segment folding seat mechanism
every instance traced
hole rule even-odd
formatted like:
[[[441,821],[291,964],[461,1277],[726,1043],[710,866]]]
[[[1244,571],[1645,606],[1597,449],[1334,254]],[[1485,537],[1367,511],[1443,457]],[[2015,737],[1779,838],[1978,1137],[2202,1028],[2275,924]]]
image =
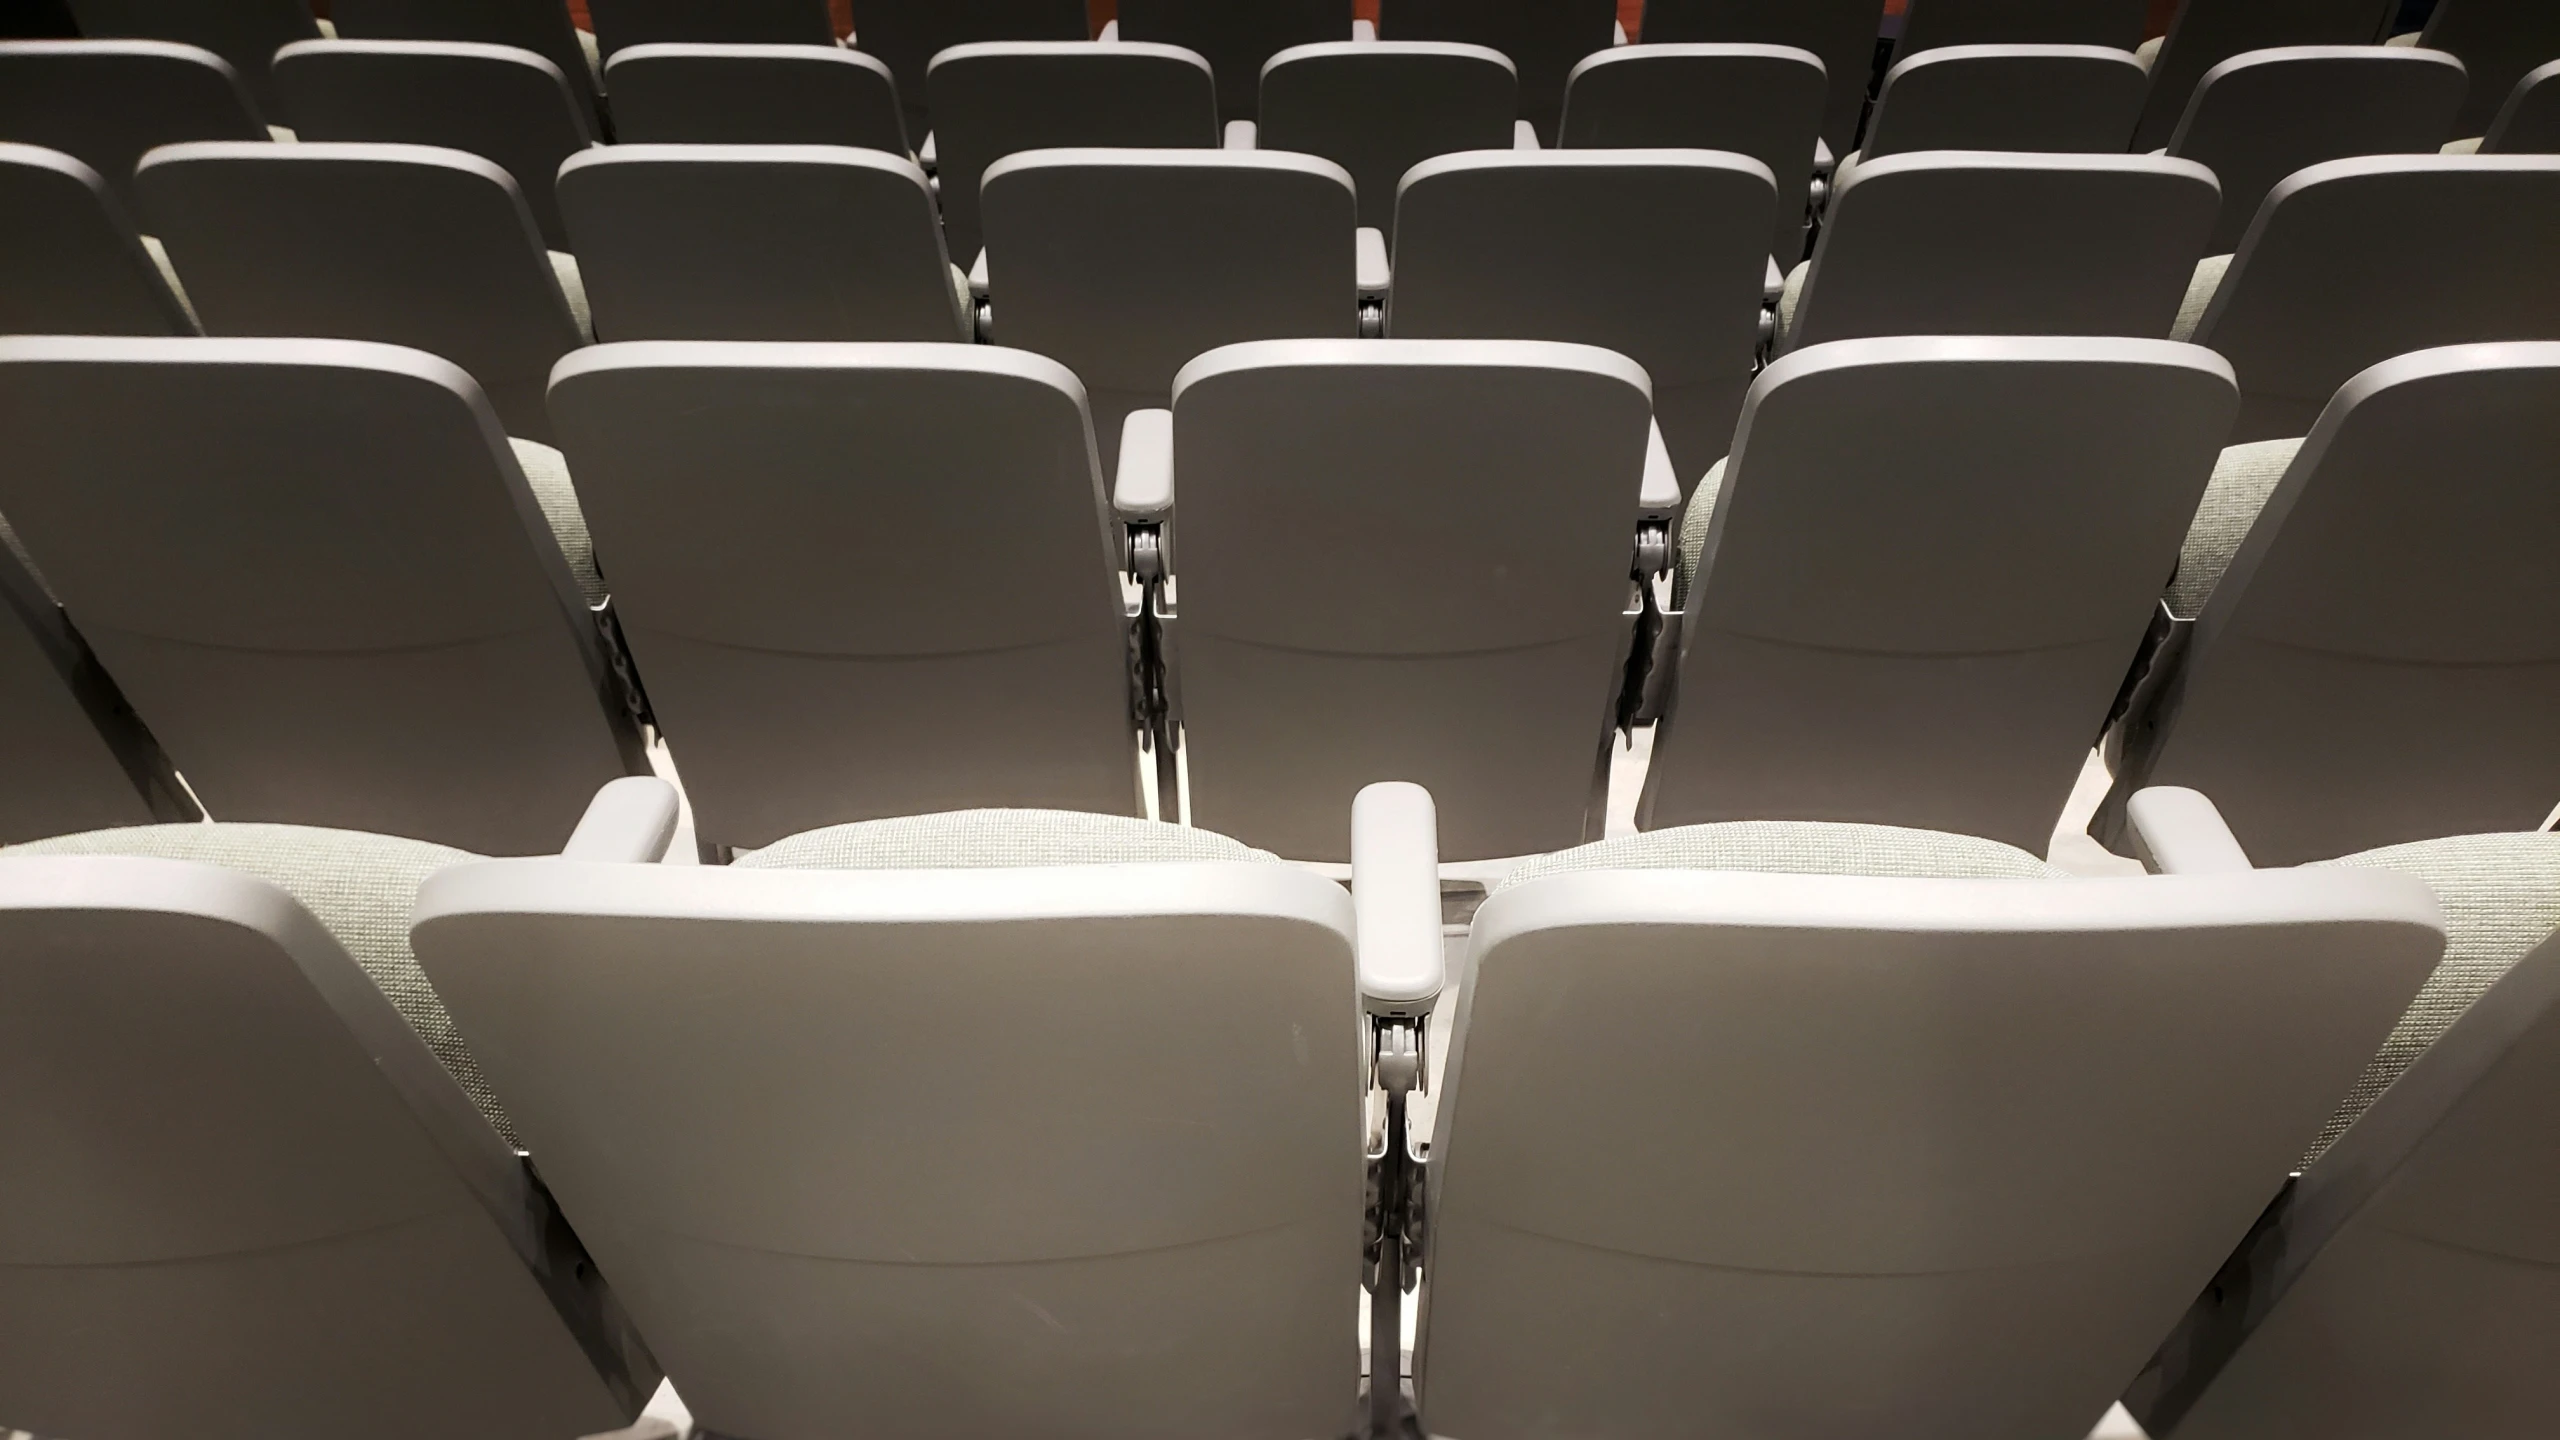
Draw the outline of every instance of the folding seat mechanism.
[[[1162,623],[1166,572],[1161,524],[1152,522],[1128,526],[1127,553],[1130,572],[1138,584],[1140,593],[1131,633],[1133,717],[1152,752],[1158,787],[1158,813],[1168,820],[1179,814],[1176,796],[1177,772]]]

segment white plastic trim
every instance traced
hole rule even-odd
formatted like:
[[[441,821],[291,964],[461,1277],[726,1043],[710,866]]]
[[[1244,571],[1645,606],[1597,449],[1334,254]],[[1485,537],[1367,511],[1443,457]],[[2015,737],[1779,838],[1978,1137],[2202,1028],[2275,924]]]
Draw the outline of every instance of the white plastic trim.
[[[1125,419],[1113,497],[1115,510],[1125,522],[1158,522],[1170,514],[1174,499],[1173,450],[1173,415],[1170,409],[1149,408],[1132,411]]]
[[[607,782],[595,795],[562,852],[562,858],[592,862],[654,864],[662,860],[675,834],[679,812],[678,794],[668,782],[652,777],[626,777]]]
[[[2226,874],[2253,870],[2252,863],[2209,798],[2192,788],[2163,786],[2141,789],[2127,802],[2127,816],[2139,852],[2150,869],[2159,874]]]

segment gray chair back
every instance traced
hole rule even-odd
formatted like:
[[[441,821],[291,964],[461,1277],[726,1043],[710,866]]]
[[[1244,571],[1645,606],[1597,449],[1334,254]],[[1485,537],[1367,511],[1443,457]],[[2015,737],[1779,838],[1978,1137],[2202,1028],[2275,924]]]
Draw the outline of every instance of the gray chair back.
[[[1293,48],[1274,56],[1262,74],[1258,148],[1322,155],[1350,173],[1359,192],[1359,223],[1393,234],[1399,181],[1418,163],[1451,152],[1512,149],[1519,86],[1510,60],[1485,47],[1441,42],[1330,42]]]
[[[833,46],[660,43],[625,47],[605,67],[613,96],[616,137],[621,143],[850,145],[883,150],[904,157],[911,151],[896,85],[886,64],[874,55]]]
[[[2382,30],[2399,9],[2399,0],[2182,0],[2151,64],[2152,86],[2131,145],[2138,151],[2164,147],[2206,72],[2223,62],[2248,51],[2288,46],[2371,44],[2382,38]]]
[[[1867,161],[1905,152],[1935,149],[2122,153],[2141,108],[2148,77],[2130,52],[2099,45],[1951,45],[1924,51],[1897,62],[1886,76],[1858,156]]]
[[[927,71],[934,56],[958,45],[1011,41],[1080,41],[1093,37],[1085,0],[854,0],[855,45],[891,66],[906,113],[906,125],[912,143],[920,146],[929,128]]]
[[[697,0],[590,0],[590,12],[601,54],[608,61],[624,47],[643,43],[688,42],[832,45],[839,42],[827,0],[721,0],[707,4]]]
[[[2560,60],[2555,60],[2522,77],[2492,122],[2480,148],[2480,153],[2560,153]]]
[[[77,40],[69,41],[0,41],[0,138],[69,153],[94,170],[131,212],[135,169],[145,152],[161,145],[198,140],[267,141],[270,137],[236,72],[210,50],[155,40]]]
[[[1353,6],[1346,0],[1123,0],[1118,9],[1119,36],[1122,40],[1166,44],[1192,50],[1211,62],[1223,119],[1254,119],[1264,65],[1274,56],[1291,47],[1350,39]]]
[[[580,99],[592,124],[598,122],[597,72],[587,50],[594,37],[582,37],[561,0],[332,0],[330,18],[339,38],[465,42],[510,46],[538,53],[560,70]]]
[[[1611,48],[1618,14],[1615,0],[1387,0],[1380,9],[1379,34],[1381,40],[1441,41],[1477,45],[1502,53],[1512,61],[1520,81],[1520,116],[1533,124],[1542,144],[1554,145],[1569,74],[1585,57]]]
[[[1855,145],[1882,23],[1885,0],[1645,0],[1640,37],[1641,43],[1755,43],[1799,48],[1813,53],[1822,60],[1829,82],[1820,135],[1835,154],[1845,154]]]
[[[271,121],[282,108],[270,67],[277,50],[289,44],[323,38],[307,0],[145,0],[70,0],[70,7],[87,37],[152,39],[200,47],[223,58]]]
[[[1760,44],[1644,44],[1597,53],[1575,68],[1568,85],[1559,143],[1565,148],[1692,148],[1728,151],[1748,156],[1769,168],[1777,184],[1778,206],[1774,218],[1770,253],[1783,269],[1803,256],[1808,228],[1807,201],[1825,102],[1824,63],[1810,51]]]
[[[0,742],[16,760],[0,776],[0,845],[90,830],[193,818],[197,812],[174,781],[163,755],[15,547],[15,534],[0,535],[0,722]]]
[[[2141,41],[2149,0],[1948,0],[1909,0],[1894,53],[1896,62],[1944,46],[1991,44],[2060,44],[2100,46],[2130,51]]]
[[[2560,8],[2527,0],[2437,0],[2417,41],[2422,47],[2451,53],[2461,61],[2470,77],[2466,97],[2455,122],[2454,134],[2462,136],[2481,134],[2525,75],[2560,59]]]
[[[193,334],[196,327],[163,278],[121,207],[97,172],[66,153],[35,146],[0,141],[0,273],[12,278],[0,288],[0,333],[176,335]]]

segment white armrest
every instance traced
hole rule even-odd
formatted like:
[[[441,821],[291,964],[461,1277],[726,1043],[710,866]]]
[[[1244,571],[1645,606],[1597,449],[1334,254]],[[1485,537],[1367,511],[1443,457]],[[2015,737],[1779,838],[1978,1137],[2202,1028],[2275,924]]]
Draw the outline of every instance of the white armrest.
[[[2150,869],[2159,874],[2212,874],[2244,872],[2254,867],[2209,798],[2194,789],[2164,786],[2143,788],[2128,800],[2126,813],[2138,854]]]
[[[1355,283],[1362,299],[1381,297],[1389,290],[1391,279],[1390,258],[1383,231],[1376,227],[1362,226],[1355,231]]]
[[[1675,520],[1681,508],[1681,495],[1675,470],[1657,420],[1649,423],[1649,434],[1640,494],[1640,518],[1647,520]]]
[[[973,299],[984,301],[989,295],[989,268],[986,250],[982,247],[975,258],[968,275],[969,284]]]
[[[1107,22],[1095,38],[1097,42],[1110,43],[1119,41],[1119,22],[1116,17]]]
[[[1365,1009],[1373,1015],[1411,1017],[1429,1012],[1442,987],[1444,966],[1435,807],[1428,790],[1408,782],[1382,782],[1365,786],[1355,798],[1352,813],[1352,885],[1355,914],[1358,978]]]
[[[1355,42],[1375,42],[1377,38],[1375,23],[1367,19],[1355,18],[1351,26],[1351,39]]]
[[[1115,509],[1123,521],[1131,523],[1159,522],[1170,514],[1174,498],[1172,411],[1152,407],[1131,412],[1125,419],[1113,497]]]
[[[606,783],[595,795],[562,851],[560,858],[590,862],[652,864],[661,862],[676,832],[680,806],[675,789],[665,781],[651,777],[626,777]]]
[[[1534,125],[1525,119],[1515,121],[1514,133],[1515,137],[1515,150],[1533,151],[1541,148]]]
[[[1772,254],[1768,259],[1764,276],[1764,287],[1763,300],[1764,304],[1775,303],[1784,292],[1785,276]]]
[[[1239,119],[1226,122],[1223,136],[1223,148],[1233,151],[1251,151],[1257,148],[1258,127],[1255,121]]]

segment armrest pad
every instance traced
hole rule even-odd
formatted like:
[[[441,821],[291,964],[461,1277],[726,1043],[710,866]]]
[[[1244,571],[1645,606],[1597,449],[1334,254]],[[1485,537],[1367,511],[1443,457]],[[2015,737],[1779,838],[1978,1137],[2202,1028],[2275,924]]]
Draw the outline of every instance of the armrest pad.
[[[1535,127],[1529,120],[1515,120],[1514,133],[1514,149],[1524,151],[1534,151],[1541,148]]]
[[[1365,297],[1382,295],[1390,288],[1391,270],[1389,253],[1383,232],[1377,227],[1362,226],[1355,231],[1355,283],[1360,294]]]
[[[561,853],[561,858],[591,862],[653,864],[662,860],[674,836],[680,812],[677,792],[666,781],[650,777],[625,777],[608,782],[595,795]]]
[[[1675,520],[1683,505],[1675,469],[1657,420],[1649,422],[1649,433],[1639,502],[1641,517],[1646,520]]]
[[[1125,419],[1113,496],[1115,509],[1125,523],[1159,522],[1171,513],[1174,497],[1172,411],[1160,408],[1134,410]]]
[[[986,249],[982,247],[975,257],[968,275],[968,279],[973,299],[985,300],[989,292],[989,267]]]
[[[1227,122],[1223,134],[1223,148],[1232,151],[1251,151],[1257,149],[1258,129],[1255,121],[1238,119]]]
[[[1355,42],[1375,42],[1377,38],[1375,23],[1367,19],[1355,18],[1351,25],[1351,39]]]
[[[1414,1016],[1429,1012],[1442,987],[1444,966],[1435,807],[1428,790],[1408,782],[1383,782],[1363,787],[1352,807],[1352,885],[1355,914],[1358,978],[1365,1008],[1373,1015]]]
[[[2150,869],[2159,874],[2211,874],[2245,872],[2254,867],[2208,796],[2187,787],[2142,788],[2128,800],[2126,813],[2138,853]]]

